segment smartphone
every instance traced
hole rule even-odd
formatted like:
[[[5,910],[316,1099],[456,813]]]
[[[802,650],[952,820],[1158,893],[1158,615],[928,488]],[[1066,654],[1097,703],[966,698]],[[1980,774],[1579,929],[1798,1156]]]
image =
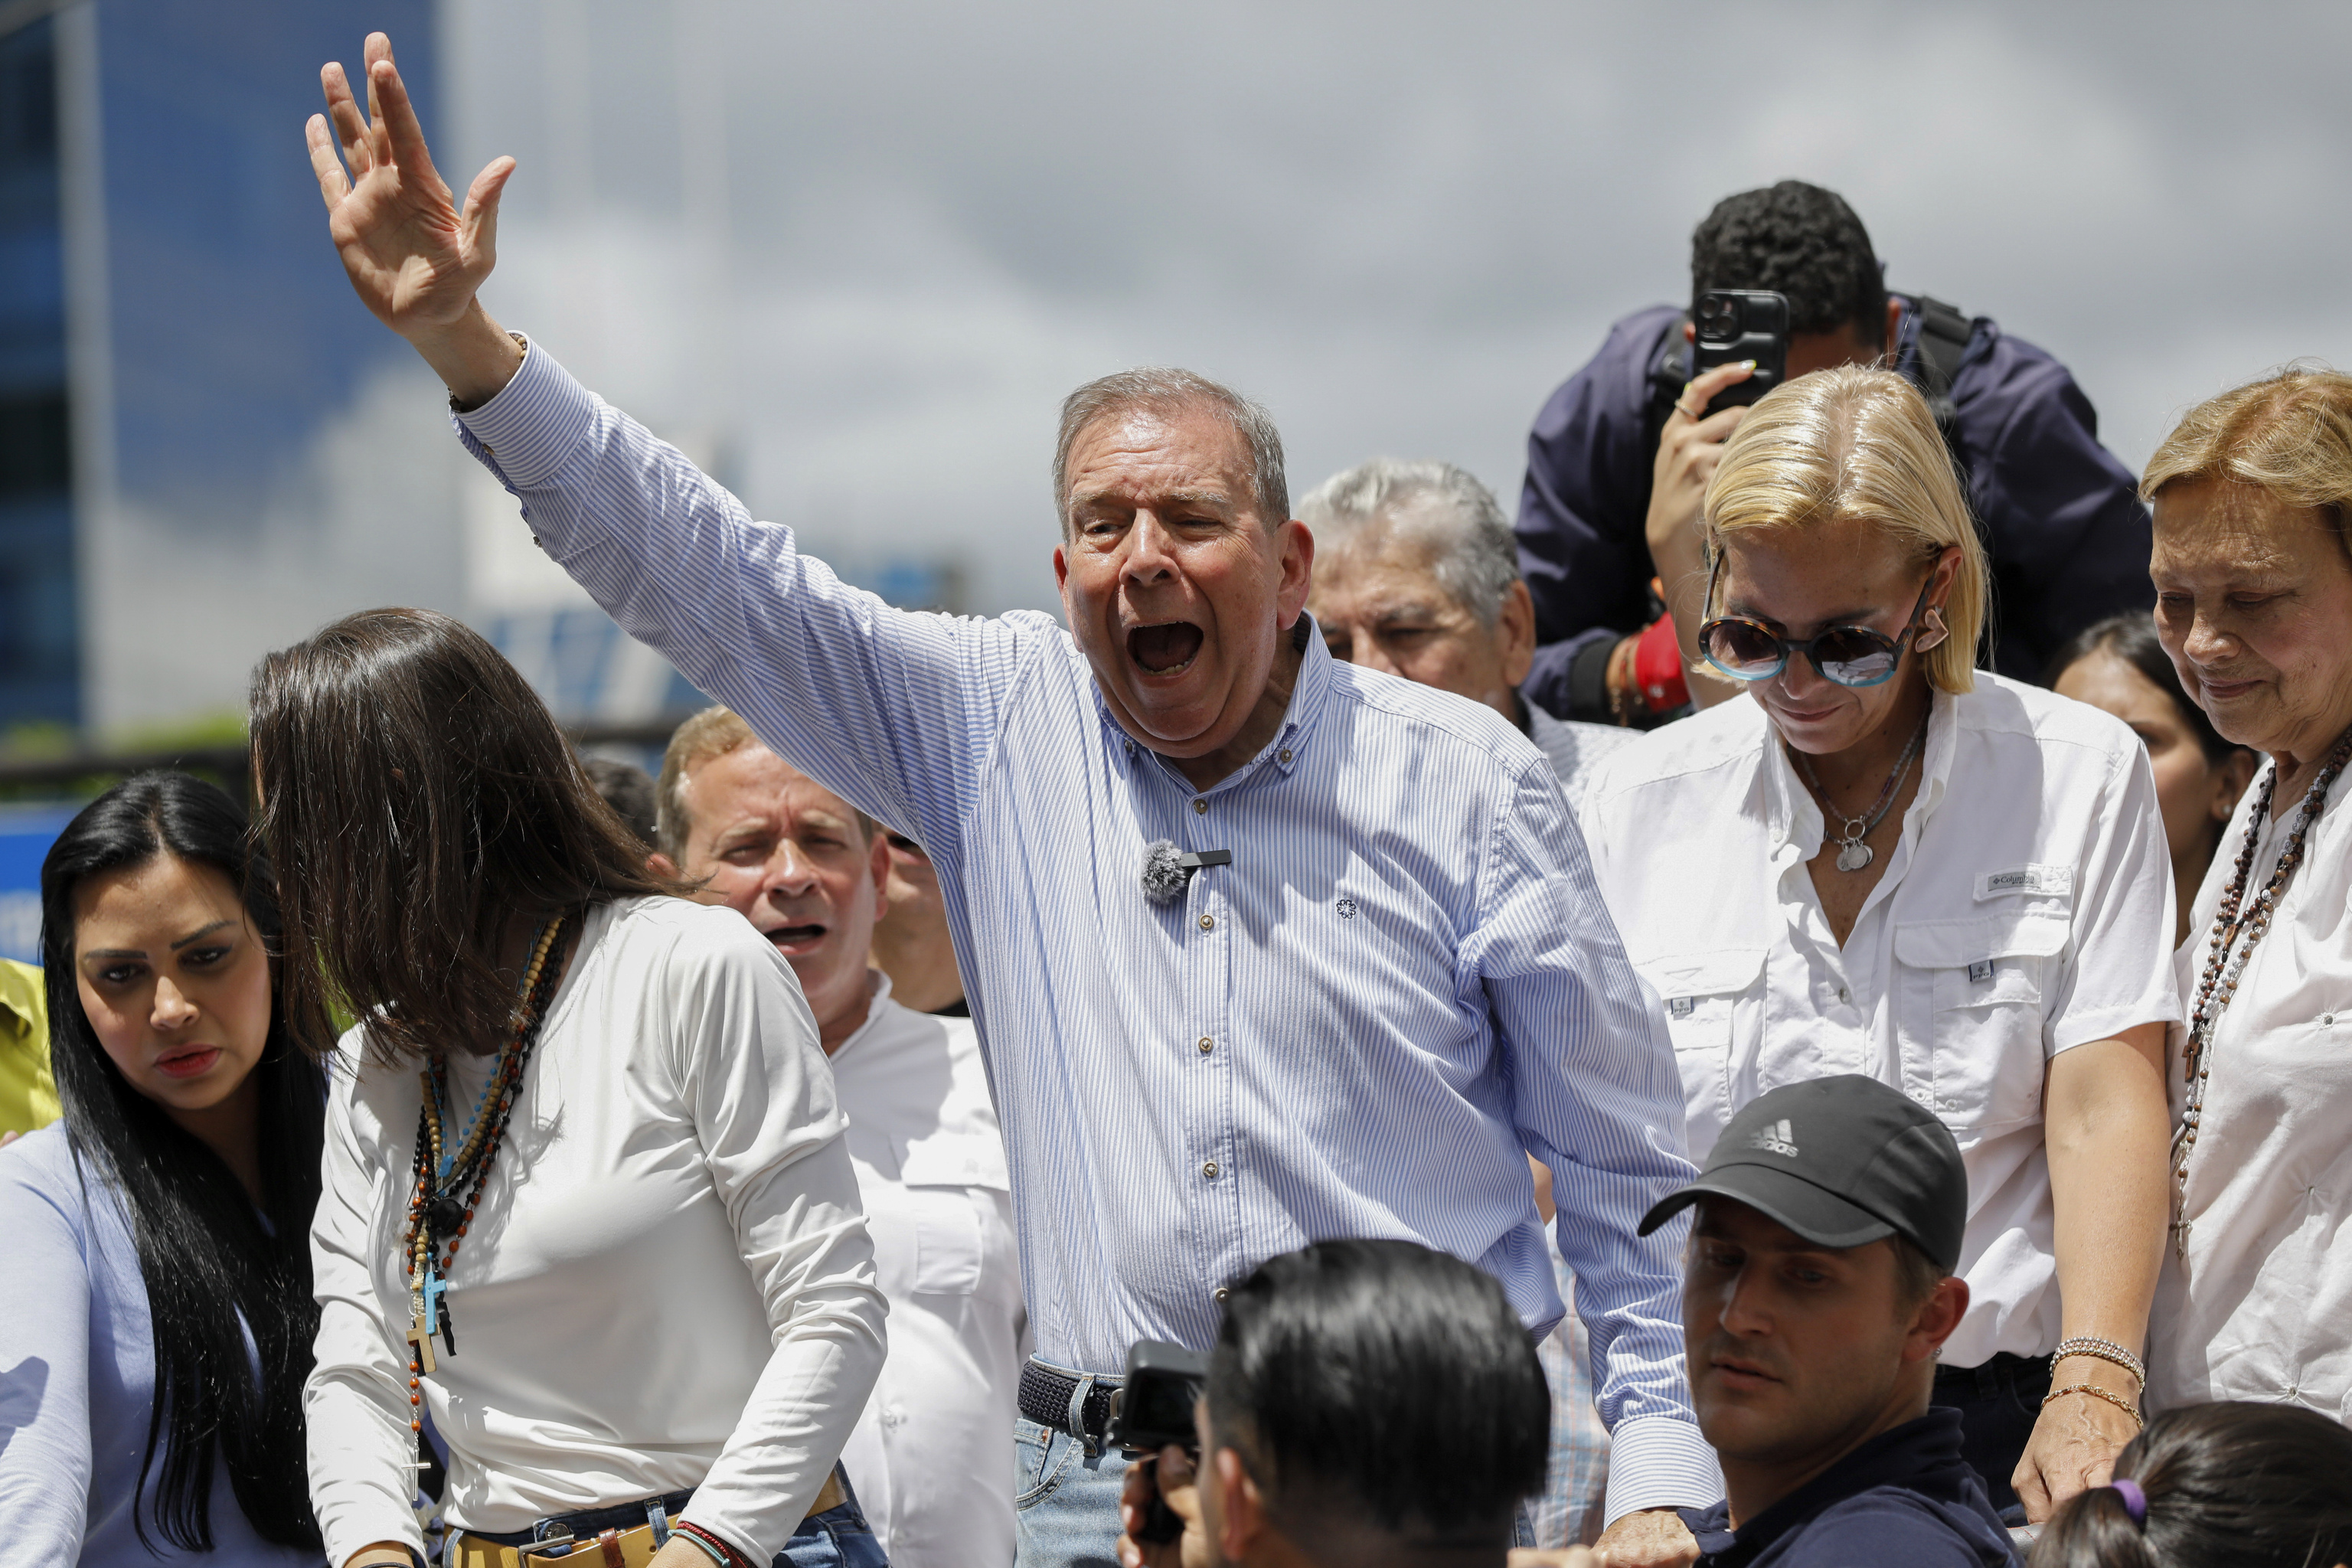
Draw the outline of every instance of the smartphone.
[[[1749,377],[1721,391],[1705,411],[1710,415],[1732,406],[1751,405],[1785,380],[1789,331],[1789,310],[1786,297],[1773,290],[1714,290],[1700,294],[1696,313],[1692,378],[1720,365],[1753,360],[1757,366]]]

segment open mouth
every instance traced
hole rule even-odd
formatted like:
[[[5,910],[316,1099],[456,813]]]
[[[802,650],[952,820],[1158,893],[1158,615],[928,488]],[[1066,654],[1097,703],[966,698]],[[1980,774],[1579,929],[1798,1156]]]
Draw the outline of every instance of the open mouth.
[[[199,1076],[212,1068],[222,1054],[219,1047],[206,1046],[177,1049],[158,1058],[154,1069],[168,1078],[185,1079]]]
[[[828,928],[822,924],[782,925],[765,932],[769,941],[788,956],[811,951],[822,942],[827,933]]]
[[[1189,666],[1203,643],[1203,634],[1200,626],[1181,621],[1134,627],[1128,633],[1128,649],[1131,659],[1147,673],[1154,676],[1177,674]]]

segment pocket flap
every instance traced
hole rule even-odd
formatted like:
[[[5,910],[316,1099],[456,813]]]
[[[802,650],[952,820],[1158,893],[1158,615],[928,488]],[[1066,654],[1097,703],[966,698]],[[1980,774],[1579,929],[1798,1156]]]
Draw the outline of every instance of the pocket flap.
[[[2063,915],[2032,911],[2021,911],[1963,921],[1913,922],[1898,926],[1895,934],[1895,955],[1902,963],[1919,968],[1938,969],[1959,968],[1980,961],[2008,957],[2051,957],[2063,951],[2071,936],[2071,921]]]
[[[974,1187],[1009,1190],[1009,1174],[1001,1144],[967,1135],[918,1139],[901,1145],[899,1181],[907,1186]]]
[[[1744,992],[1760,975],[1768,950],[1760,947],[1719,950],[1696,953],[1677,953],[1635,963],[1637,971],[1667,1002],[1678,997]]]

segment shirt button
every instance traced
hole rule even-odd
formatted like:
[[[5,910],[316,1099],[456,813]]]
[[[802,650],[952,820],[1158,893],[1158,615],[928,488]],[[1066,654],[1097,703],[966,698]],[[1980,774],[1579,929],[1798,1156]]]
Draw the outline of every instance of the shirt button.
[[[1213,1290],[1213,1300],[1221,1304],[1224,1302],[1229,1299],[1230,1291],[1228,1288],[1220,1285]]]
[[[2324,1026],[2332,1026],[2336,1021],[2336,1016],[2331,1013],[2322,1015],[2318,1020],[2319,1024]]]
[[[1849,988],[1841,984],[1836,993],[1838,1000],[1842,1003],[1848,1003],[1851,999]]]
[[[1284,763],[1289,763],[1293,759],[1292,750],[1285,748],[1278,752],[1278,761]]]
[[[1213,1049],[1213,1037],[1205,1036],[1199,1038],[1197,1042],[1197,1049],[1202,1054],[1210,1054]]]
[[[1213,1181],[1218,1177],[1220,1171],[1219,1166],[1214,1161],[1204,1163],[1202,1168],[1204,1178]]]
[[[1197,815],[1204,813],[1208,808],[1205,799],[1196,798],[1191,803]]]
[[[1213,916],[1204,914],[1199,918],[1199,928],[1204,931],[1213,930],[1214,922]]]

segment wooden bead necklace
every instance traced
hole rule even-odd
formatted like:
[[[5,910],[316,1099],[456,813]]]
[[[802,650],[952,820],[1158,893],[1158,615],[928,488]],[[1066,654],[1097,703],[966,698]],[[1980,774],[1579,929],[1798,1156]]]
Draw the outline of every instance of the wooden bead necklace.
[[[551,1000],[563,973],[562,947],[574,918],[567,914],[541,925],[521,983],[511,1030],[479,1100],[462,1145],[455,1155],[445,1154],[448,1078],[446,1058],[433,1057],[420,1075],[422,1096],[415,1145],[415,1178],[402,1247],[410,1265],[410,1393],[413,1431],[421,1430],[421,1379],[436,1369],[431,1337],[438,1331],[449,1354],[455,1352],[453,1321],[445,1294],[446,1276],[478,1204]]]
[[[2197,1138],[2211,1063],[2212,1037],[2242,977],[2250,957],[2268,930],[2281,894],[2303,858],[2308,832],[2322,812],[2329,791],[2352,757],[2352,730],[2339,739],[2300,805],[2285,845],[2272,873],[2252,904],[2241,911],[2257,848],[2271,810],[2279,774],[2275,763],[2264,778],[2253,806],[2233,872],[2218,906],[2189,1028],[2182,1066],[2187,1090],[2182,1120],[2172,1142],[2172,1167],[2176,1188],[2176,1217],[2172,1226],[2177,1254],[2185,1259],[2187,1185],[2189,1161]]]

